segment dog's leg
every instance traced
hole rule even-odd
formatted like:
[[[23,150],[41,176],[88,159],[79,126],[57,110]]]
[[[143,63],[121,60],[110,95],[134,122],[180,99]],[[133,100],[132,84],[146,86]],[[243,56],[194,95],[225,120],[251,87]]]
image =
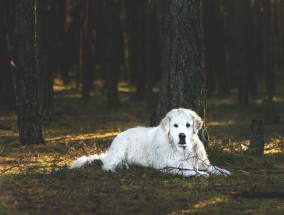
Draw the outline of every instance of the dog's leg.
[[[177,167],[167,167],[160,170],[163,171],[161,172],[168,173],[177,175],[181,175],[185,177],[200,176],[204,177],[208,177],[209,175],[208,173],[204,171],[200,171],[196,169],[194,169],[191,167],[187,168]]]
[[[210,162],[207,155],[205,148],[203,144],[199,139],[198,136],[195,140],[195,145],[193,150],[194,158],[194,167],[200,170],[207,170],[207,168],[210,164]]]
[[[199,170],[203,170],[210,174],[221,175],[225,176],[230,175],[230,172],[224,169],[214,166],[211,165],[209,160],[205,149],[203,144],[202,143],[198,138],[196,141],[196,146],[195,153],[196,151],[195,164],[195,168],[197,168]]]
[[[209,177],[209,174],[208,173],[203,171],[194,170],[186,171],[188,170],[184,170],[179,173],[186,177],[196,176]]]
[[[120,147],[116,144],[113,144],[113,145],[107,152],[104,158],[103,160],[102,158],[102,163],[103,163],[102,167],[104,171],[110,171],[114,172],[116,168],[123,166],[127,166],[126,157],[126,146],[121,144]]]

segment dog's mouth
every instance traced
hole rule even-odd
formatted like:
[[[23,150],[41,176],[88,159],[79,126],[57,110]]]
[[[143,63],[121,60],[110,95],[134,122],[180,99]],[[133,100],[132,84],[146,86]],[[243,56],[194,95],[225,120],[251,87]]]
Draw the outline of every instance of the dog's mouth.
[[[186,145],[186,141],[184,140],[186,140],[186,136],[185,133],[180,133],[179,136],[179,145],[181,146],[185,146]]]
[[[183,147],[186,145],[186,141],[183,139],[181,139],[178,144]]]

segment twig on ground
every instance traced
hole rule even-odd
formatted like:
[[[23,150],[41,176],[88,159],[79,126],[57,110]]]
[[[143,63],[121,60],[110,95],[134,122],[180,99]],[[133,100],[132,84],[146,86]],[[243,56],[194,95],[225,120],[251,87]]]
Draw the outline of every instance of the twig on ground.
[[[184,168],[174,167],[165,167],[160,170],[165,170],[169,171],[173,170],[184,171],[196,171],[193,169]]]
[[[250,171],[238,170],[238,172],[243,173],[259,174],[284,174],[284,170],[264,170],[254,171]]]
[[[80,142],[79,145],[82,149],[87,156],[88,154],[88,153],[84,147]]]
[[[283,139],[284,137],[276,132],[273,133],[279,137],[277,138]]]
[[[0,156],[4,150],[6,146],[6,145],[5,143],[0,152]]]
[[[6,169],[3,170],[3,172],[2,170],[0,174],[3,175],[4,173],[9,171],[13,169],[18,167],[19,168],[23,167],[22,166],[22,164],[19,164],[12,166]]]

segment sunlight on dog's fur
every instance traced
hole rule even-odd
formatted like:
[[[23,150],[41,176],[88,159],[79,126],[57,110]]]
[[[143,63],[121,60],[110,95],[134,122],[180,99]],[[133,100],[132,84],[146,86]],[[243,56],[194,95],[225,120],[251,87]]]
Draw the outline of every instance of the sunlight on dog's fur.
[[[181,109],[174,109],[167,113],[165,117],[157,127],[139,127],[128,129],[117,136],[113,141],[110,147],[105,154],[88,156],[84,156],[78,159],[72,164],[72,168],[79,168],[92,162],[96,159],[101,159],[103,164],[102,167],[104,171],[115,171],[116,168],[124,166],[128,167],[133,164],[147,167],[151,167],[166,172],[176,174],[180,174],[187,177],[192,176],[209,176],[209,174],[222,175],[230,175],[229,171],[211,165],[209,161],[204,147],[198,136],[198,132],[201,128],[203,124],[202,119],[192,110],[180,108]]]

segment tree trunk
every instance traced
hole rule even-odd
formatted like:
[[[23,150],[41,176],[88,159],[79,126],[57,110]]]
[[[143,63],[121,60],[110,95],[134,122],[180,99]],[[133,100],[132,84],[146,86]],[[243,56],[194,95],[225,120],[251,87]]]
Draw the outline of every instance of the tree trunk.
[[[54,118],[53,95],[53,73],[55,69],[54,64],[52,60],[52,48],[55,41],[53,33],[56,33],[52,29],[50,15],[48,9],[49,5],[49,1],[38,1],[38,12],[37,35],[36,42],[38,45],[38,56],[37,69],[40,75],[40,92],[41,116],[42,120],[47,121],[52,121]]]
[[[250,2],[246,0],[240,0],[236,1],[232,1],[234,5],[234,24],[235,28],[234,30],[236,42],[236,58],[238,74],[239,74],[238,79],[239,82],[238,87],[238,103],[243,106],[247,106],[249,101],[249,84],[248,80],[249,80],[250,67],[249,63],[250,63],[250,25]]]
[[[146,42],[145,41],[146,37],[145,30],[146,32],[145,23],[145,4],[146,4],[145,0],[138,0],[134,1],[132,0],[128,0],[128,7],[130,39],[129,43],[130,53],[130,60],[131,82],[135,84],[136,90],[136,96],[140,98],[146,96],[146,88],[145,57],[145,46]]]
[[[64,85],[69,84],[70,84],[70,79],[69,68],[70,64],[69,57],[69,51],[70,53],[68,40],[69,38],[66,29],[66,1],[58,1],[58,5],[59,15],[58,13],[59,21],[58,28],[59,50],[59,66],[60,72]]]
[[[250,153],[255,154],[263,154],[264,150],[264,129],[263,122],[264,121],[260,120],[253,119],[252,121],[251,128],[250,145]]]
[[[274,60],[275,62],[274,37],[274,27],[272,27],[272,24],[271,1],[267,0],[261,0],[262,5],[264,9],[263,11],[262,22],[262,35],[263,41],[262,39],[263,53],[263,57],[265,77],[266,85],[267,100],[264,103],[264,119],[270,121],[274,123],[278,123],[280,119],[277,115],[274,108],[273,94],[275,90],[274,81],[275,65]]]
[[[230,90],[227,70],[226,66],[225,47],[224,20],[223,15],[220,10],[221,4],[220,0],[214,0],[216,1],[209,0],[205,0],[204,21],[204,32],[205,42],[206,64],[210,77],[207,78],[208,82],[207,87],[210,91],[209,92],[213,90],[215,85],[214,81],[214,74],[216,74],[217,82],[217,93],[219,97],[225,97],[230,95]]]
[[[159,78],[161,72],[160,65],[161,61],[159,41],[159,35],[157,21],[157,16],[156,11],[155,4],[154,0],[146,0],[145,5],[145,61],[145,70],[146,84],[146,88],[147,104],[148,108],[153,108],[156,100],[156,94],[153,93],[153,89],[155,84]]]
[[[196,0],[183,0],[177,1],[167,0],[169,1],[161,0],[156,2],[159,16],[162,51],[162,67],[163,75],[158,104],[152,118],[152,124],[157,124],[167,112],[173,108],[177,108],[181,107],[185,108],[189,108],[193,110],[206,121],[205,109],[206,107],[206,81],[204,63],[203,36],[202,21],[202,1]],[[199,134],[201,139],[206,147],[208,143],[208,135],[205,123]]]
[[[38,46],[36,42],[36,38],[38,35],[36,30],[36,26],[38,21],[38,13],[37,9],[38,4],[38,0],[17,0],[17,5],[18,18],[17,22],[18,34],[18,55],[17,59],[19,88],[18,93],[19,100],[18,119],[19,128],[20,144],[24,145],[35,144],[40,144],[44,143],[42,136],[40,117],[39,90],[39,76],[37,68],[38,58]]]
[[[105,46],[105,60],[104,67],[106,75],[107,87],[107,98],[108,106],[111,107],[117,106],[119,104],[118,89],[118,77],[119,65],[116,54],[118,50],[117,49],[117,29],[119,24],[119,6],[120,2],[112,0],[105,0],[105,18],[106,32],[105,37],[106,35]]]
[[[7,33],[3,24],[0,21],[0,109],[11,111],[12,110],[16,110],[16,97],[14,89],[12,71],[10,65],[10,59],[9,50],[8,46]]]
[[[92,87],[94,76],[93,52],[92,48],[93,44],[93,31],[92,33],[93,28],[92,24],[94,21],[91,16],[91,11],[92,7],[91,6],[92,2],[88,0],[85,0],[83,4],[84,9],[83,12],[83,31],[82,36],[83,34],[82,49],[82,97],[86,99],[90,97],[90,92]]]

